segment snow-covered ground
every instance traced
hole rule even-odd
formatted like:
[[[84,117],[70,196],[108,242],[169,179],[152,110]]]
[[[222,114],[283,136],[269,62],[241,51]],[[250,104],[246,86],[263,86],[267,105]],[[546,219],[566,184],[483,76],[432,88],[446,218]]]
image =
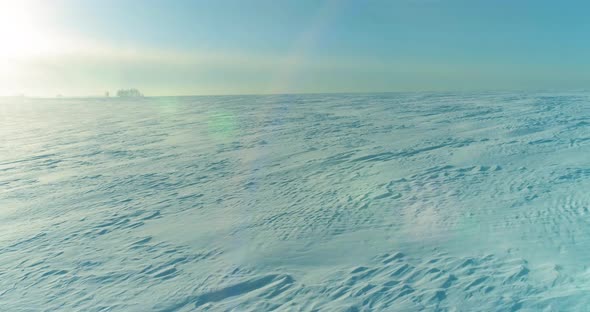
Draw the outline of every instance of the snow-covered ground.
[[[244,96],[125,99],[0,99],[0,310],[7,311],[405,311],[585,311],[590,304],[590,93],[511,93]]]

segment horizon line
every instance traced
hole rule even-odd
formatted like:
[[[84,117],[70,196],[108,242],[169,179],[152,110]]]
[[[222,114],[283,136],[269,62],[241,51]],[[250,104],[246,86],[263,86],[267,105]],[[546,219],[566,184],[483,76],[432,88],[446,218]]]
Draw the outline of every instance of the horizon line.
[[[163,95],[144,95],[140,97],[127,97],[96,95],[81,95],[65,96],[61,95],[51,96],[46,96],[10,95],[0,95],[0,99],[11,98],[36,99],[114,99],[137,98],[149,98],[172,97],[210,97],[233,96],[269,96],[292,95],[310,95],[365,94],[375,94],[398,93],[414,94],[423,93],[480,93],[529,92],[588,92],[590,89],[493,89],[471,90],[428,90],[386,91],[346,91],[306,92],[265,93],[239,93],[195,94],[183,94],[173,95],[169,94]]]

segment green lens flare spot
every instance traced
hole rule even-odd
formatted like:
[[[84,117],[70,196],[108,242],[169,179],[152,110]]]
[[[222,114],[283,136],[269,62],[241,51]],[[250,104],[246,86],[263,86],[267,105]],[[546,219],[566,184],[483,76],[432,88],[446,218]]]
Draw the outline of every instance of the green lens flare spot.
[[[233,137],[237,128],[237,122],[235,116],[231,112],[225,111],[217,111],[209,116],[207,121],[209,132],[213,137],[218,138],[226,138]]]
[[[158,113],[162,116],[168,116],[176,114],[178,111],[179,106],[179,102],[177,98],[175,97],[161,97],[163,98],[158,98],[157,103]]]

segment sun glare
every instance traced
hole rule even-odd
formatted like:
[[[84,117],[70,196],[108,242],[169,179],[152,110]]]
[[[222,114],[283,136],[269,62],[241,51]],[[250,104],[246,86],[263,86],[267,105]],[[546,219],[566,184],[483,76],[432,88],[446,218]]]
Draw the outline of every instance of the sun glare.
[[[26,1],[10,1],[0,0],[0,57],[4,59],[19,59],[39,55],[53,51],[55,47],[53,39],[46,27],[42,23],[42,17],[43,8],[38,7],[43,3],[35,3],[35,5]]]

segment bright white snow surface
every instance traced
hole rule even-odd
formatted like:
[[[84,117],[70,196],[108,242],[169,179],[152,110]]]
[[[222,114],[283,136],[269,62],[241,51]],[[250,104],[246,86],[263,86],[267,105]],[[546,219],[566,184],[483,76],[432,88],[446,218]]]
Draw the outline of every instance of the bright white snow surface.
[[[411,94],[236,96],[122,99],[0,99],[0,306],[2,311],[528,311],[587,311],[590,298],[590,93],[492,93],[470,94],[415,93]]]

